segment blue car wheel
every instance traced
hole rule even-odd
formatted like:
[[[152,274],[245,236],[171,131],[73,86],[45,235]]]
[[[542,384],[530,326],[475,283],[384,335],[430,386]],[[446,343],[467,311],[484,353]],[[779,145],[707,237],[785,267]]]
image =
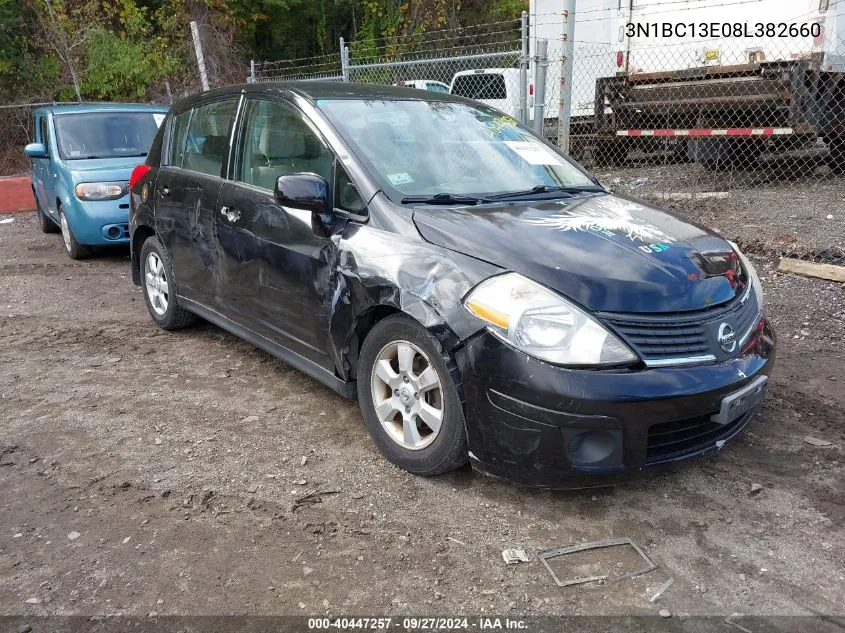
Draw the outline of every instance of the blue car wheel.
[[[80,244],[75,237],[64,212],[60,205],[59,209],[60,223],[61,231],[65,247],[71,259],[76,260],[88,257],[91,253],[91,247]]]

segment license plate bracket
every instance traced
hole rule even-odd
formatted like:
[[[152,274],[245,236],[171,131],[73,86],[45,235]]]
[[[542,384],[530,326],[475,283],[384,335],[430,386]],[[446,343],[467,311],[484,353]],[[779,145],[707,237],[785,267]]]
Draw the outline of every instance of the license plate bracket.
[[[742,389],[726,396],[722,401],[719,412],[710,416],[712,422],[723,425],[728,424],[758,406],[764,398],[766,392],[768,380],[768,376],[759,376],[751,383]]]

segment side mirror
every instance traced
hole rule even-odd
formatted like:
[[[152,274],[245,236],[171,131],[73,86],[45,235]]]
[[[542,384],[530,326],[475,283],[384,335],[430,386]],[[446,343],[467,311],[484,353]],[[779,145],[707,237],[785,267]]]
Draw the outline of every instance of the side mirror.
[[[24,149],[24,153],[27,157],[32,158],[45,158],[48,156],[46,146],[42,143],[31,143],[26,145]]]
[[[310,211],[319,214],[328,213],[330,209],[328,191],[328,183],[321,177],[312,173],[300,173],[280,176],[277,180],[274,191],[275,200],[281,205]]]

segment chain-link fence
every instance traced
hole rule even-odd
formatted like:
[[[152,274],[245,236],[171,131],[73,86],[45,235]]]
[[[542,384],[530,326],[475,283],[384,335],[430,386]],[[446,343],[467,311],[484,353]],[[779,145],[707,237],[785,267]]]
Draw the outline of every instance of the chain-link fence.
[[[33,119],[32,114],[37,107],[48,104],[35,103],[31,104],[4,106],[0,106],[0,137],[4,141],[0,149],[0,176],[14,176],[27,174],[29,170],[29,162],[23,153],[23,147],[33,141]]]

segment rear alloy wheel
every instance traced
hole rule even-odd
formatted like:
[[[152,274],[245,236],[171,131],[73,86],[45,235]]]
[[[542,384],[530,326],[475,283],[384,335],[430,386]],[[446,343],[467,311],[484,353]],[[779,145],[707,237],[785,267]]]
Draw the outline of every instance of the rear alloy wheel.
[[[192,324],[198,317],[180,306],[175,291],[175,285],[173,269],[168,256],[160,241],[154,237],[150,237],[143,244],[140,255],[142,266],[142,280],[146,305],[152,318],[163,330],[178,330]]]
[[[80,244],[76,239],[70,226],[64,211],[59,206],[60,227],[65,247],[71,259],[76,260],[88,257],[91,253],[91,247]]]
[[[367,336],[361,350],[358,372],[358,395],[363,417],[370,433],[382,452],[389,460],[412,473],[423,475],[437,475],[453,469],[467,462],[466,433],[463,414],[456,389],[437,340],[410,318],[397,315],[380,321]]]

